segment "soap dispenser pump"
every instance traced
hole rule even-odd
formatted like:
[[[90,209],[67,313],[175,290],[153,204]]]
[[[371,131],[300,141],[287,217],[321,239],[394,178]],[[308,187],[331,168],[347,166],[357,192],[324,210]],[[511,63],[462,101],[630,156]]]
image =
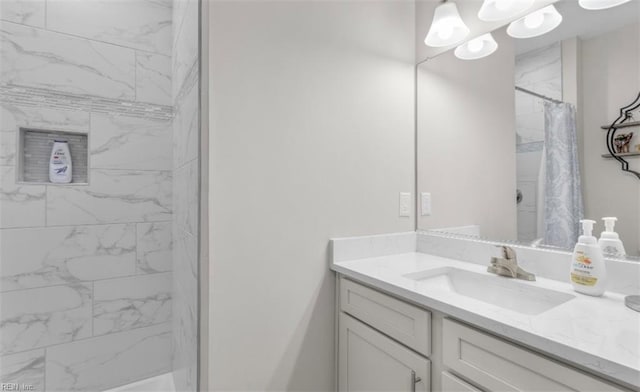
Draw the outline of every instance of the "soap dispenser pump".
[[[583,231],[583,235],[580,236],[573,252],[571,264],[570,279],[575,291],[585,294],[595,296],[600,296],[605,292],[606,276],[606,271],[603,254],[596,238],[592,235],[593,227],[596,222],[592,220],[581,220]]]
[[[603,219],[605,226],[605,231],[602,232],[600,238],[598,242],[602,250],[603,254],[607,256],[620,257],[624,257],[626,254],[623,244],[618,234],[614,231],[615,223],[618,219],[615,217],[605,217],[601,219]]]

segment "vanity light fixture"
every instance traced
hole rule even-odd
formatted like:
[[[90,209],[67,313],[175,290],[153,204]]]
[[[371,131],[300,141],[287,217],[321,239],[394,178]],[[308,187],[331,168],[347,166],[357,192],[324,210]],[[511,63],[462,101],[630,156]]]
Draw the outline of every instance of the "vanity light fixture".
[[[631,0],[579,0],[579,5],[583,8],[589,10],[601,10],[614,7],[628,2]]]
[[[529,9],[533,4],[535,0],[484,0],[484,1],[478,13],[478,17],[480,20],[489,22],[498,21],[509,19]]]
[[[507,29],[507,33],[514,38],[529,38],[539,36],[549,32],[559,26],[562,21],[562,16],[552,4],[539,10],[533,12],[511,23]]]
[[[497,43],[490,33],[488,33],[471,40],[457,47],[454,53],[457,58],[464,60],[473,60],[482,58],[488,56],[497,50],[498,46]]]
[[[453,2],[447,1],[438,6],[435,10],[431,26],[427,35],[424,41],[426,45],[433,47],[443,47],[457,44],[463,41],[468,35],[470,31],[460,16],[456,4]]]

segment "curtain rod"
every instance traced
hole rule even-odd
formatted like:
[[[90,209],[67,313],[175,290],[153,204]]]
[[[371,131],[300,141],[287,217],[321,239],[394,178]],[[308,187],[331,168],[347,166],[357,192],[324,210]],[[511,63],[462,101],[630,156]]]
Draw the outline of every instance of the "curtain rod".
[[[518,86],[515,86],[515,90],[523,92],[537,97],[551,102],[558,103],[564,103],[563,101],[551,98],[537,93]]]

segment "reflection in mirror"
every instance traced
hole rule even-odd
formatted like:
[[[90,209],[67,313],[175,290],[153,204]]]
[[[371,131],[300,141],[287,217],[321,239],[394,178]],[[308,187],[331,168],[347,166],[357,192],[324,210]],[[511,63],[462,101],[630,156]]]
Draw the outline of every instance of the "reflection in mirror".
[[[572,0],[556,2],[555,6],[564,19],[558,28],[542,36],[526,39],[513,39],[506,33],[506,25],[492,32],[499,48],[488,57],[469,61],[459,59],[450,51],[419,64],[417,84],[418,193],[428,193],[432,201],[431,214],[425,215],[419,210],[418,228],[470,235],[498,241],[517,241],[524,244],[569,249],[573,248],[579,234],[579,220],[584,217],[598,221],[594,234],[599,235],[604,230],[603,217],[617,216],[615,231],[619,233],[629,256],[640,256],[640,181],[633,175],[621,171],[619,163],[607,155],[605,128],[618,117],[620,108],[632,103],[640,91],[640,32],[638,26],[640,0],[635,0],[607,10],[587,11]],[[621,147],[633,170],[640,170],[640,126],[618,129]],[[636,112],[634,121],[640,121],[640,112]]]

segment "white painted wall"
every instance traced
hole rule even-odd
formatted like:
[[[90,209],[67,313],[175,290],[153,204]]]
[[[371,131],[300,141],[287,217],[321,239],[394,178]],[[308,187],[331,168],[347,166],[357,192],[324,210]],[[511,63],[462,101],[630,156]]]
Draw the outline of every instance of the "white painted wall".
[[[398,192],[413,192],[414,170],[413,138],[414,50],[414,3],[405,1],[327,2],[246,1],[242,2],[211,2],[210,39],[211,116],[210,137],[211,228],[210,325],[210,389],[215,390],[334,390],[334,280],[328,268],[328,239],[334,237],[414,230],[413,217],[398,218]]]
[[[619,162],[602,159],[601,154],[607,153],[605,141],[606,132],[600,129],[601,125],[609,124],[617,118],[620,108],[632,102],[640,90],[640,53],[638,24],[634,24],[600,36],[582,41],[583,103],[583,113],[584,173],[583,178],[585,209],[585,215],[599,221],[596,233],[600,232],[603,228],[600,218],[604,216],[617,216],[619,220],[616,227],[624,243],[628,253],[639,254],[640,210],[638,203],[640,196],[640,181],[634,176],[621,172]],[[631,145],[640,144],[640,128],[633,128],[634,138]],[[633,170],[640,171],[640,160],[632,157],[629,161]]]
[[[513,43],[503,29],[493,34],[499,45],[499,50],[489,57],[473,61],[458,60],[451,51],[428,61],[419,67],[418,78],[418,192],[430,192],[432,196],[432,216],[420,216],[418,225],[420,229],[428,229],[472,225],[480,225],[480,232],[483,237],[502,239],[515,239],[517,234],[516,225],[516,204],[515,200],[516,184],[514,90],[514,52]]]

